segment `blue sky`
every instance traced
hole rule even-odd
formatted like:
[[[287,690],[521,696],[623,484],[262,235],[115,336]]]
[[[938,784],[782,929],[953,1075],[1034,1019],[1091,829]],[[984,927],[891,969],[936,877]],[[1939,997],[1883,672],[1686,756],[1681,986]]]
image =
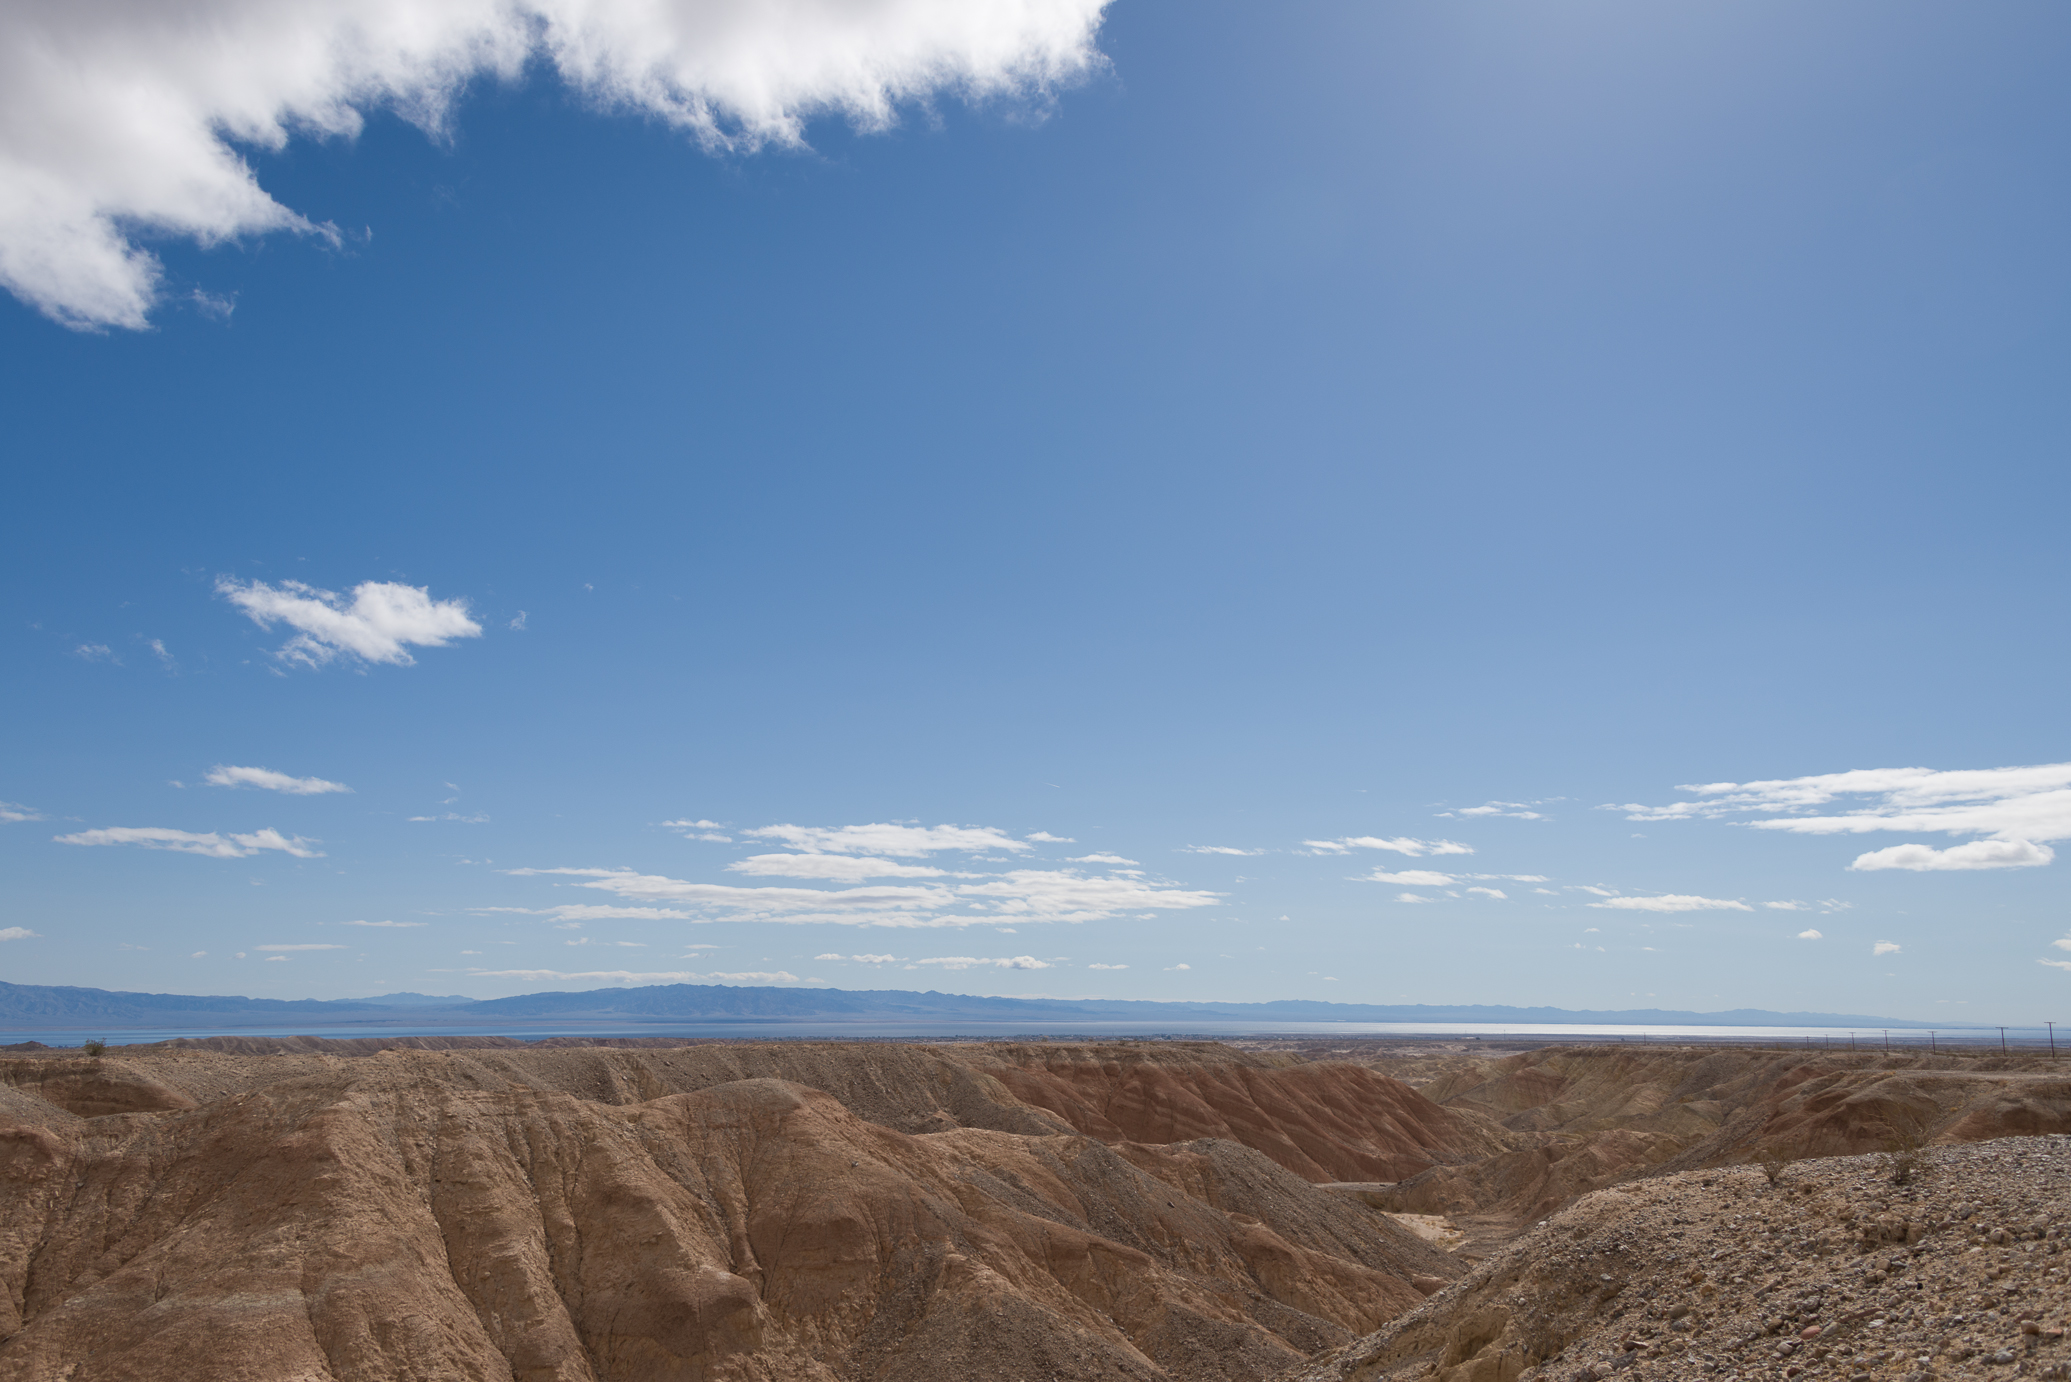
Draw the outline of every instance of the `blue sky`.
[[[7,421],[0,801],[0,975],[14,982],[331,998],[399,989],[489,995],[665,976],[1057,995],[1826,1010],[2029,1023],[2064,1015],[2071,931],[2055,843],[2071,837],[2063,632],[2071,15],[2046,4],[1111,4],[832,0],[750,60],[681,0],[673,68],[578,71],[552,47],[557,12],[500,38],[467,0],[420,7],[458,35],[414,66],[279,78],[278,35],[221,0],[229,41],[193,62],[128,0],[21,10],[0,121],[0,393]],[[192,129],[112,99],[141,81],[188,94]],[[274,17],[335,38],[315,0]],[[63,52],[65,85],[20,64]]]

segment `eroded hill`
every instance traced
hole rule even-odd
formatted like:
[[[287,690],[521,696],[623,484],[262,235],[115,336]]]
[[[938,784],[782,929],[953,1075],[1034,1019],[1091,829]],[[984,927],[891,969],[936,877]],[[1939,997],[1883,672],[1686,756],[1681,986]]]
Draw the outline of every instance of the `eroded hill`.
[[[1384,1219],[1229,1138],[1105,1142],[1018,1098],[994,1072],[1016,1069],[1017,1052],[947,1054],[921,1047],[784,1043],[663,1049],[391,1050],[365,1057],[186,1050],[0,1061],[0,1379],[352,1379],[857,1379],[1010,1378],[1253,1379],[1391,1319],[1462,1266]],[[1175,1053],[1176,1087],[1241,1086],[1298,1119],[1315,1077],[1307,1068],[1212,1051]],[[1394,1120],[1368,1130],[1368,1144],[1428,1162],[1455,1149],[1386,1144],[1416,1127]]]

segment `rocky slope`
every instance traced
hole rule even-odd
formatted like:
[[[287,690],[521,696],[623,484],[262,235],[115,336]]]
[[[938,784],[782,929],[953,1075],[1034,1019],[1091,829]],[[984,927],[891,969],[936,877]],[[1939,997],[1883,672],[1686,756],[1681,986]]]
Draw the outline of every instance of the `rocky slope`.
[[[1417,1057],[1423,1093],[1446,1109],[1496,1122],[1513,1144],[1471,1162],[1446,1161],[1398,1184],[1383,1202],[1405,1212],[1502,1215],[1520,1223],[1551,1211],[1576,1196],[1658,1168],[1681,1169],[1748,1162],[1767,1152],[1790,1158],[1873,1152],[1900,1135],[1931,1141],[1976,1141],[2013,1134],[2071,1131],[2071,1078],[2045,1057],[1814,1052],[1755,1048],[1689,1048],[1619,1045],[1545,1048],[1489,1059],[1462,1052],[1446,1060]]]
[[[655,1049],[397,1050],[350,1058],[324,1051],[259,1055],[197,1049],[0,1060],[0,1379],[444,1380],[851,1379],[1253,1379],[1378,1326],[1460,1271],[1462,1265],[1349,1199],[1317,1188],[1258,1151],[1227,1138],[1102,1141],[1019,1099],[993,1074],[1018,1056],[905,1046],[784,1043]],[[1271,1105],[1274,1070],[1245,1066],[1253,1103]]]
[[[2071,1137],[2043,1136],[1931,1149],[1909,1184],[1894,1183],[1890,1156],[1858,1156],[1796,1163],[1773,1185],[1758,1168],[1688,1171],[1587,1195],[1412,1312],[1366,1337],[1280,1373],[1280,1382],[1599,1382],[1620,1373],[1631,1379],[1768,1378],[1867,1382],[1985,1377],[2066,1378],[2071,1371],[2064,1335],[2070,1317]]]
[[[1109,1142],[1167,1143],[1206,1137],[1225,1138],[1256,1149],[1299,1176],[1317,1182],[1400,1180],[1439,1164],[1475,1160],[1508,1150],[1519,1141],[1478,1113],[1443,1109],[1398,1080],[1352,1064],[1243,1053],[1221,1044],[1168,1042],[1151,1045],[988,1044],[956,1057],[997,1079],[1024,1103],[1048,1111],[1079,1131]]]

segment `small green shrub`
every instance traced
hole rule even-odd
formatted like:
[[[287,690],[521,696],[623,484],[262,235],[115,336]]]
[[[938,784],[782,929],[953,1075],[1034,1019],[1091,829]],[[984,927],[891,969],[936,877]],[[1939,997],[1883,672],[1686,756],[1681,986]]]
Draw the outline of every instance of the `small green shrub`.
[[[81,1049],[88,1057],[99,1058],[104,1054],[107,1048],[106,1040],[96,1038],[84,1042]]]

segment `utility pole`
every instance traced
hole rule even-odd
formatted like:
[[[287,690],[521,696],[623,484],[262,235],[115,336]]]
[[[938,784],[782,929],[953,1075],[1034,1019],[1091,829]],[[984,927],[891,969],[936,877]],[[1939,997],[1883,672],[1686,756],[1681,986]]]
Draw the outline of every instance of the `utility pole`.
[[[1931,1055],[1937,1053],[1938,1049],[1936,1041],[1936,1031],[1930,1030],[1930,1043]]]
[[[2049,1032],[2049,1043],[2051,1059],[2056,1060],[2056,1049],[2054,1045],[2054,1022],[2045,1022]]]
[[[1885,1051],[1888,1055],[1890,1049],[1889,1034],[1888,1030],[1883,1030],[1883,1042]]]
[[[2007,1054],[2006,1028],[2002,1026],[1997,1029],[2001,1032],[2002,1050],[2002,1054]]]

